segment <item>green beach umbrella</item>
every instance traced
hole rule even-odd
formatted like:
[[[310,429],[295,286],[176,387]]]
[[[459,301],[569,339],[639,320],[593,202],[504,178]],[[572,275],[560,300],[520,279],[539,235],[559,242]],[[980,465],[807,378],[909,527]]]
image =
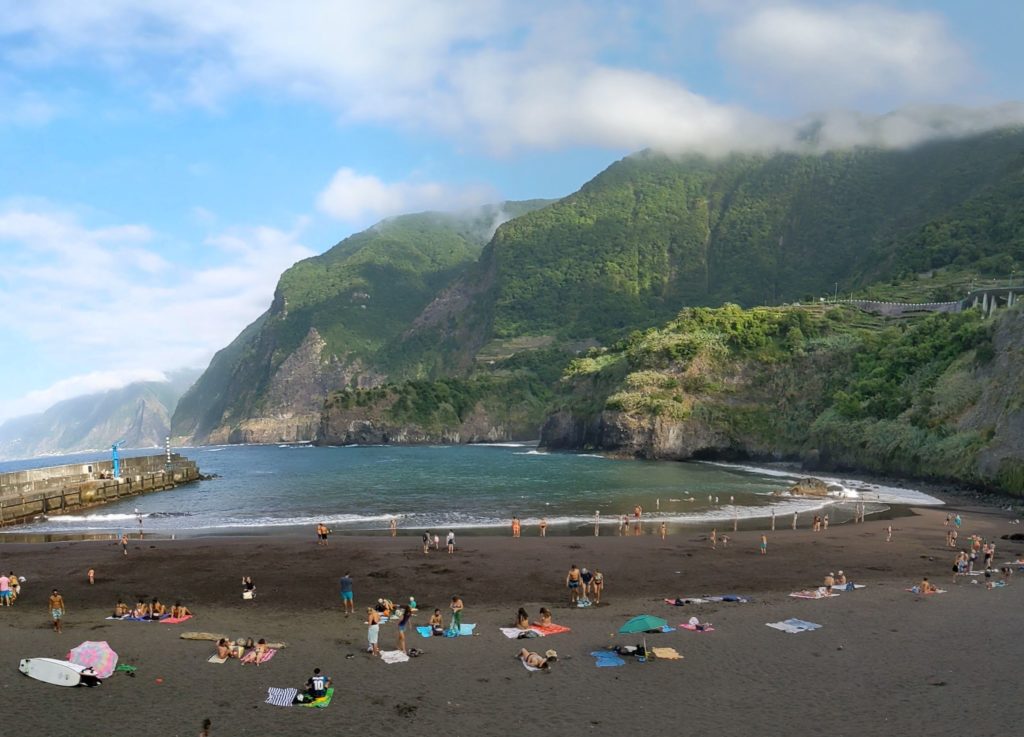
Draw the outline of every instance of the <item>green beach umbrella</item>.
[[[652,615],[645,614],[634,617],[626,622],[618,631],[622,634],[629,634],[653,631],[660,631],[663,627],[668,626],[666,620]]]

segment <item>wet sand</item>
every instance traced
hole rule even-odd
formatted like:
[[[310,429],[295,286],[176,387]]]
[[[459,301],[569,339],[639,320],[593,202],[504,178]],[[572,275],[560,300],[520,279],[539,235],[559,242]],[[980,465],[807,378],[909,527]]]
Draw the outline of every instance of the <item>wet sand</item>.
[[[459,535],[457,554],[422,553],[418,536],[333,537],[325,550],[311,536],[132,540],[127,559],[114,542],[0,545],[0,567],[28,578],[17,605],[0,611],[0,697],[6,705],[3,733],[195,735],[204,716],[213,720],[212,735],[383,734],[397,730],[460,736],[520,733],[620,735],[699,731],[719,735],[1001,734],[1016,731],[1024,715],[1018,680],[1024,647],[1020,635],[1024,574],[1015,574],[1003,590],[953,580],[943,521],[947,510],[924,509],[893,521],[894,541],[885,543],[885,520],[835,526],[823,533],[784,529],[769,534],[768,556],[758,555],[759,530],[730,534],[729,547],[711,550],[704,531],[685,531],[662,540],[657,535],[539,538],[528,528],[521,539]],[[421,608],[413,624],[424,624],[435,605],[445,612],[452,593],[464,597],[466,622],[477,624],[475,637],[425,639],[411,631],[408,642],[425,653],[407,663],[387,665],[366,655],[365,606],[383,595],[398,602],[414,594]],[[87,639],[106,639],[138,672],[133,679],[119,672],[97,689],[63,689],[31,680],[16,672],[21,657],[64,657],[68,649]],[[589,653],[612,644],[638,644],[643,636],[614,634],[627,617],[652,613],[676,625],[694,615],[715,623],[715,633],[674,632],[647,636],[648,645],[675,647],[685,658],[598,669]],[[544,605],[572,632],[526,642],[534,650],[556,649],[561,657],[549,673],[528,673],[513,657],[522,643],[501,635],[520,605],[534,615]],[[285,641],[289,645],[262,667],[207,663],[214,644],[178,639],[187,630]],[[155,596],[168,604],[180,597],[198,614],[181,625],[105,621],[118,595],[128,601]],[[337,691],[329,709],[278,708],[264,703],[268,686],[300,687],[315,666],[332,675]],[[967,509],[960,542],[973,532],[998,542],[997,562],[1024,554],[1024,543],[997,539],[1023,529],[1002,512]],[[573,562],[603,571],[607,584],[601,607],[570,609],[563,579]],[[868,588],[827,600],[794,600],[787,593],[819,585],[826,573],[840,569]],[[730,593],[752,596],[755,603],[666,606],[664,597]],[[61,636],[49,627],[46,598],[53,587],[61,589],[69,609]],[[356,616],[344,617],[339,603],[336,579],[348,571],[355,581]],[[821,623],[821,630],[789,636],[764,625],[791,616]],[[925,575],[950,592],[923,598],[903,590]],[[242,575],[254,576],[258,594],[254,601],[240,600]],[[382,649],[395,649],[395,624],[381,626]],[[89,567],[97,569],[96,585],[85,582]]]

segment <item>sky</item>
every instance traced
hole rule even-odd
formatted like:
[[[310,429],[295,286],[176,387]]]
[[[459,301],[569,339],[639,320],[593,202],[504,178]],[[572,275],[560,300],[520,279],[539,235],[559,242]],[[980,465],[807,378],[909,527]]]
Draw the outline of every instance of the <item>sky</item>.
[[[44,410],[60,399],[163,377],[179,367],[201,367],[269,306],[281,271],[387,216],[430,209],[455,210],[499,200],[564,197],[618,158],[645,147],[676,153],[791,150],[810,120],[821,124],[817,147],[908,146],[938,135],[959,135],[1024,121],[1024,55],[1018,49],[1024,6],[1019,0],[851,3],[726,0],[567,1],[549,0],[380,0],[376,2],[233,0],[0,0],[0,420]]]

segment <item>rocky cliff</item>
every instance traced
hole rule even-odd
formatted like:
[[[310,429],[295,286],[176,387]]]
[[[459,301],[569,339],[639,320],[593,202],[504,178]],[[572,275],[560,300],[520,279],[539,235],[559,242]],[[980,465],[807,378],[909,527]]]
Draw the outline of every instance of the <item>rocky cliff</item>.
[[[583,397],[597,392],[604,400],[588,406],[564,408],[550,416],[542,428],[541,445],[554,449],[591,449],[650,459],[744,458],[766,460],[802,460],[807,469],[851,470],[962,483],[1024,495],[1024,312],[1018,307],[1000,312],[986,324],[978,314],[945,315],[873,330],[852,329],[839,319],[804,326],[814,337],[797,340],[782,316],[766,332],[769,342],[753,352],[728,346],[706,325],[676,324],[663,331],[651,331],[620,351],[588,360],[601,368],[579,361],[567,381]],[[696,330],[704,331],[702,353],[664,361],[665,356]]]

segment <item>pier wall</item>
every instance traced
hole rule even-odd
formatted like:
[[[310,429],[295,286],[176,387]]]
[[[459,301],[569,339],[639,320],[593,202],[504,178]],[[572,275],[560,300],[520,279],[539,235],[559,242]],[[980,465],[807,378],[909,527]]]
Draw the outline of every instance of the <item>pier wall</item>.
[[[98,461],[35,469],[0,474],[0,526],[27,522],[41,515],[66,513],[149,492],[169,489],[198,480],[200,473],[196,462],[173,453],[169,465],[164,454],[122,459],[120,463],[121,478],[112,478],[112,461]]]

